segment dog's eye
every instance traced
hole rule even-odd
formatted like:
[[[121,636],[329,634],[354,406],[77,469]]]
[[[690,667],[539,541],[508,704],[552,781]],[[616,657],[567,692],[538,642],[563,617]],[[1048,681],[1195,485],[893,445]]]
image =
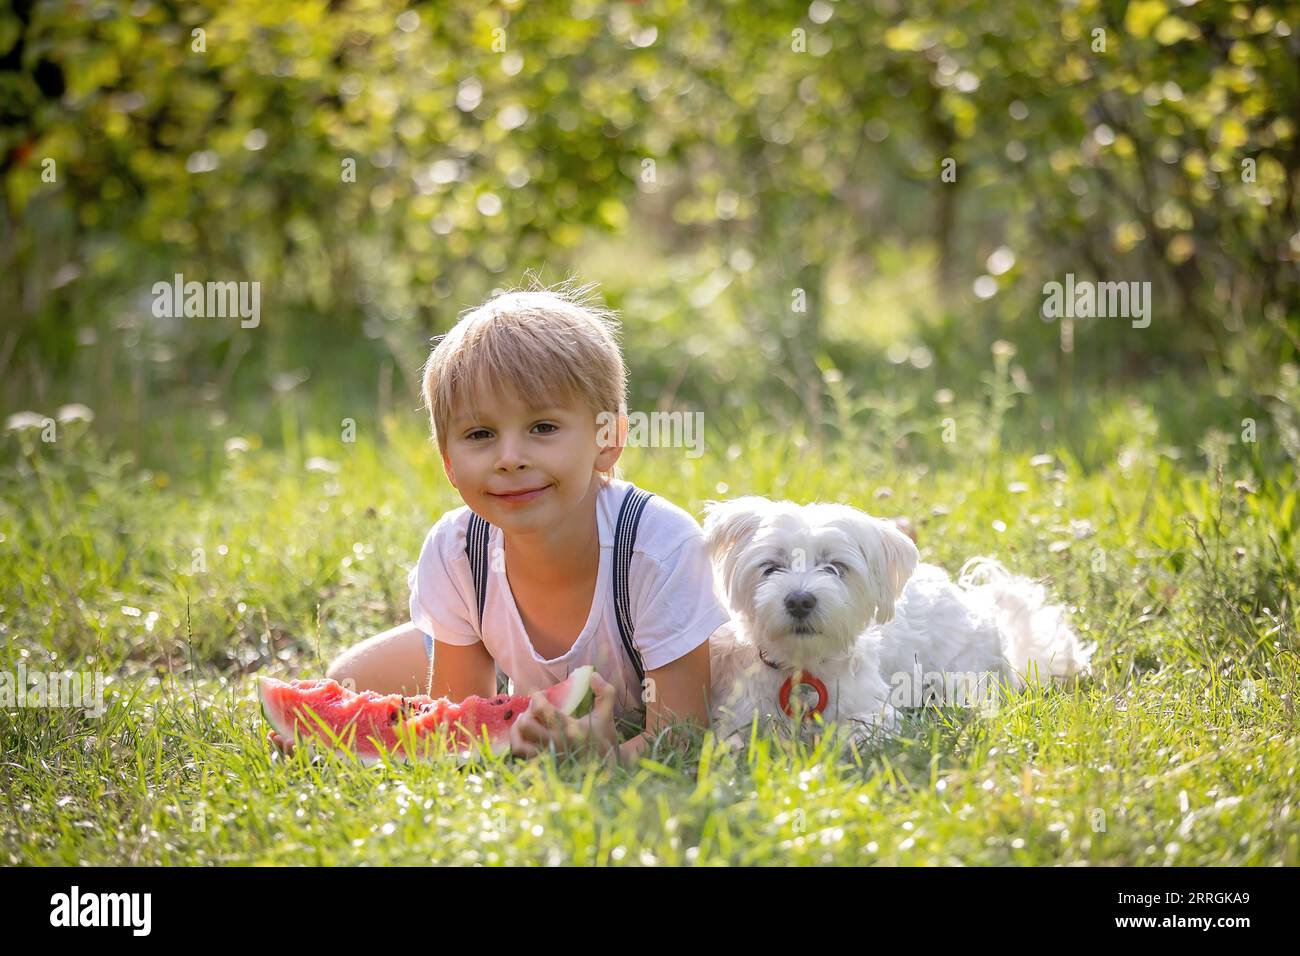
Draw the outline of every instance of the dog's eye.
[[[780,566],[774,563],[769,562],[762,565],[761,570],[762,576],[766,577],[779,570],[780,570]]]
[[[843,578],[847,572],[847,568],[844,564],[837,562],[833,562],[823,567],[823,569],[834,574],[838,577]]]

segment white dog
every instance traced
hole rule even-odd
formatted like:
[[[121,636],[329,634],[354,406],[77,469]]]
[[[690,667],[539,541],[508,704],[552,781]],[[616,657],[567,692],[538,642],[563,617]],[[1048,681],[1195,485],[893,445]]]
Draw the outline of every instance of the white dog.
[[[966,563],[956,585],[940,567],[919,563],[915,544],[893,524],[842,504],[818,503],[805,506],[753,496],[708,503],[704,528],[718,586],[732,613],[732,625],[711,642],[713,723],[723,737],[747,731],[755,715],[779,728],[815,729],[812,714],[852,727],[857,741],[897,727],[898,709],[932,702],[966,704],[973,689],[989,700],[1002,680],[1017,690],[1033,677],[1062,679],[1087,672],[1093,647],[1081,645],[1067,623],[1062,606],[1045,604],[1044,588],[983,557]]]

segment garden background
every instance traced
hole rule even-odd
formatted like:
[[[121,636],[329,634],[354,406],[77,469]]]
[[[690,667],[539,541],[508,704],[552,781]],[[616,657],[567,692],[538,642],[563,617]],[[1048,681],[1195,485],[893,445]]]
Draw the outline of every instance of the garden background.
[[[9,2],[0,18],[0,667],[103,673],[106,711],[0,705],[0,859],[10,864],[327,862],[1296,864],[1297,468],[1300,463],[1300,138],[1300,5],[1245,2],[612,2]],[[593,281],[622,318],[633,410],[703,413],[706,449],[629,448],[624,474],[699,515],[703,501],[739,493],[840,501],[914,522],[923,556],[950,568],[984,552],[1049,582],[1099,649],[1094,677],[1068,692],[1024,694],[992,714],[947,709],[918,717],[902,738],[845,763],[823,750],[760,740],[734,754],[699,734],[682,749],[667,739],[635,767],[612,770],[575,760],[383,769],[271,757],[254,694],[255,675],[316,676],[342,647],[406,620],[406,574],[431,523],[459,501],[443,476],[418,399],[418,371],[433,337],[498,288],[518,287],[529,276]],[[1121,317],[1043,319],[1044,285],[1067,277],[1152,284],[1149,326]],[[259,319],[159,315],[153,286],[184,281],[259,283]]]

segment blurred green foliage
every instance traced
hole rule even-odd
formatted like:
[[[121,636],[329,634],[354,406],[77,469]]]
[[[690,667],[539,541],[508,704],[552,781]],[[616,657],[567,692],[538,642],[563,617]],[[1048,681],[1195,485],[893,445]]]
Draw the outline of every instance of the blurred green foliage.
[[[632,377],[653,400],[742,408],[758,393],[817,422],[833,418],[826,370],[843,370],[853,387],[889,382],[883,356],[974,384],[994,339],[1014,340],[1030,380],[1079,385],[1172,368],[1232,373],[1249,390],[1274,395],[1280,370],[1300,352],[1299,229],[1295,195],[1300,167],[1300,5],[1244,2],[911,2],[523,3],[274,0],[73,2],[14,0],[0,12],[0,310],[0,401],[12,408],[43,400],[63,379],[112,395],[131,385],[123,422],[144,396],[228,405],[300,364],[347,395],[411,394],[427,336],[529,268],[603,278],[608,299],[625,310]],[[1043,284],[1070,273],[1099,280],[1152,281],[1157,308],[1149,330],[1110,320],[1050,325],[1038,319]],[[149,287],[180,272],[188,279],[261,281],[266,318],[257,330],[222,320],[156,320],[149,310]]]

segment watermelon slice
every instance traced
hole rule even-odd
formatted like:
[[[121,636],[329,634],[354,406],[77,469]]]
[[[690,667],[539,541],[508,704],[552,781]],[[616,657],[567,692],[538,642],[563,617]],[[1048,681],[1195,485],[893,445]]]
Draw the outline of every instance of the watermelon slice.
[[[258,697],[265,717],[278,736],[290,742],[297,737],[308,744],[338,752],[353,753],[366,766],[378,763],[382,750],[407,760],[406,744],[411,741],[417,757],[433,750],[433,739],[445,735],[453,752],[472,755],[482,750],[484,732],[493,755],[510,753],[509,728],[532,703],[529,696],[501,694],[490,698],[471,696],[458,703],[422,695],[407,697],[397,694],[381,695],[372,691],[352,692],[330,678],[283,681],[265,676],[259,679]],[[561,712],[578,718],[589,712],[594,701],[591,678],[595,668],[587,664],[574,670],[567,679],[543,691],[549,703]]]

